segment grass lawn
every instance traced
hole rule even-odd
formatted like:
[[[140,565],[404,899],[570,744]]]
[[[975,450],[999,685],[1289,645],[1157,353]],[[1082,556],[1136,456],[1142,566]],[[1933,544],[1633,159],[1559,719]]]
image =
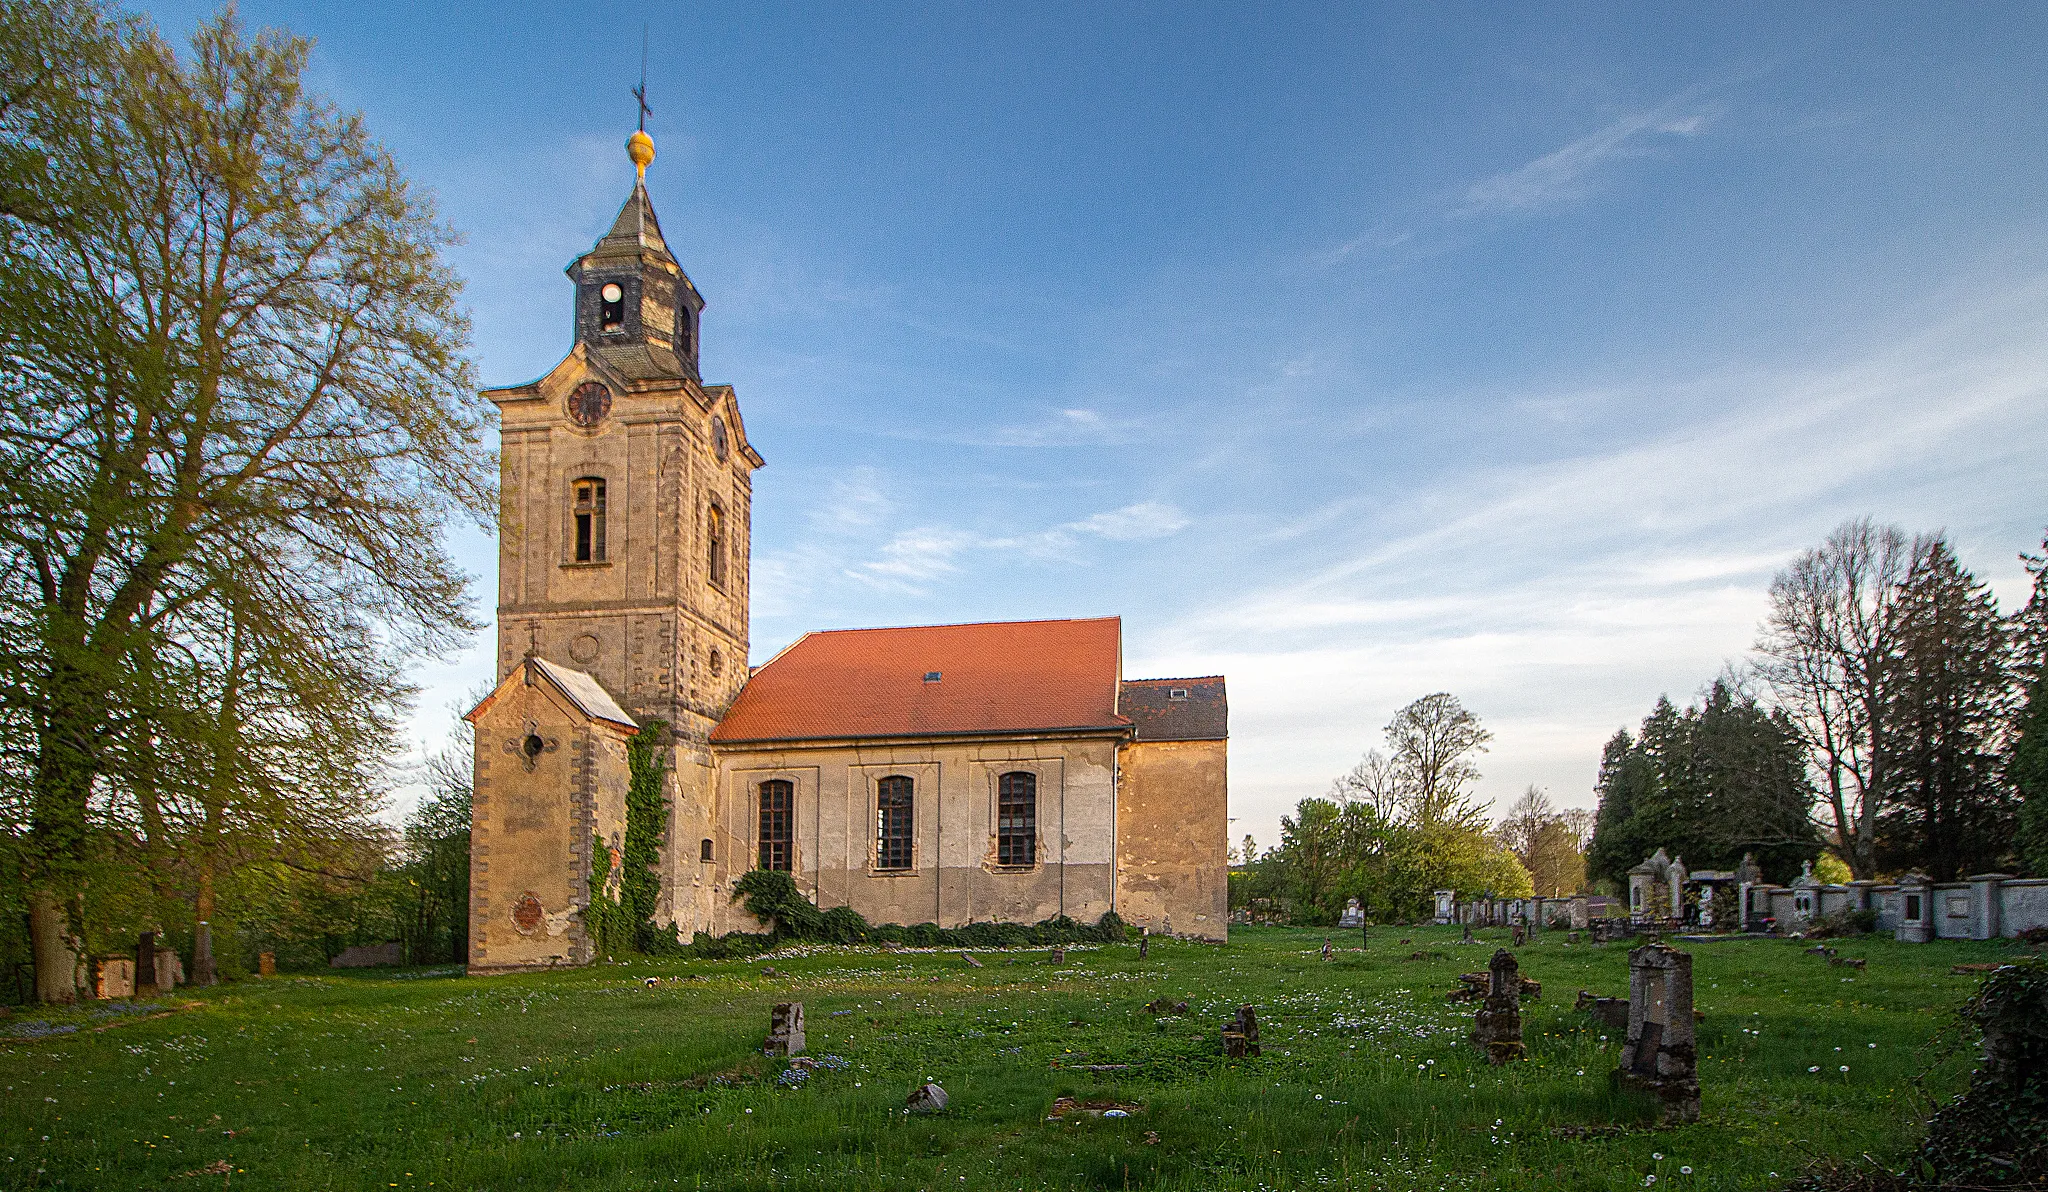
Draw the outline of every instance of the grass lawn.
[[[1571,1010],[1578,988],[1625,997],[1626,946],[1568,946],[1558,931],[1521,950],[1523,973],[1543,982],[1544,998],[1523,1008],[1528,1062],[1492,1069],[1467,1041],[1472,1007],[1445,1001],[1456,972],[1481,970],[1505,932],[1480,932],[1484,947],[1457,946],[1453,929],[1375,929],[1370,950],[1319,959],[1322,931],[1235,929],[1228,947],[1157,942],[1142,962],[1134,946],[1074,946],[1056,967],[1045,950],[931,953],[807,947],[749,961],[647,961],[528,976],[467,979],[451,969],[276,977],[165,1000],[193,1006],[159,1018],[17,1011],[0,1034],[77,1023],[81,1030],[0,1045],[0,1187],[361,1189],[592,1188],[1355,1188],[1570,1189],[1773,1187],[1815,1155],[1898,1157],[1915,1145],[1926,1098],[1960,1090],[1974,1053],[1951,1012],[1976,983],[1948,966],[2014,955],[2008,943],[1902,945],[1880,937],[1839,943],[1867,969],[1831,967],[1787,940],[1693,945],[1704,1111],[1700,1124],[1658,1129],[1650,1100],[1608,1088],[1621,1038]],[[758,1051],[775,1001],[803,1000],[816,1070],[799,1083]],[[1233,1062],[1220,1056],[1219,1025],[1242,1002],[1258,1007],[1265,1056]],[[1046,1120],[1059,1096],[1133,1104],[1132,1117]],[[903,1097],[929,1076],[952,1096],[943,1114],[905,1117]],[[1155,1018],[1143,1006],[1159,996],[1189,1002],[1187,1016]],[[183,1176],[226,1159],[227,1174]]]

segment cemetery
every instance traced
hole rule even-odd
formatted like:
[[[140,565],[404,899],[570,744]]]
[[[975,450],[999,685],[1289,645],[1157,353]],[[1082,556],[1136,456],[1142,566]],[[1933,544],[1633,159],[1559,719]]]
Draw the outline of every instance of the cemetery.
[[[0,1019],[0,1063],[10,1112],[0,1117],[0,1183],[24,1187],[228,1186],[241,1188],[1404,1188],[1777,1189],[1846,1163],[1908,1164],[1927,1132],[1984,1130],[1984,1107],[2039,1095],[2039,1023],[1979,996],[1997,983],[2042,985],[2032,947],[2015,939],[1902,941],[1887,932],[1812,941],[1738,937],[1690,945],[1678,937],[1594,940],[1562,921],[1517,943],[1509,926],[1467,922],[1351,932],[1240,926],[1225,945],[1162,937],[1032,948],[786,947],[745,960],[653,959],[483,979],[450,967],[283,972],[202,990],[166,984],[155,993]],[[1987,1097],[1955,1102],[1974,1081]]]

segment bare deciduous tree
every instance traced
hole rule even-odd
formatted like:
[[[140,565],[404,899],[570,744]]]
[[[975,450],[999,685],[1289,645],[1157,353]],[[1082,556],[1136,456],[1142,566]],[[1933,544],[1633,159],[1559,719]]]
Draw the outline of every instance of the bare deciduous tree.
[[[1390,764],[1408,819],[1419,827],[1484,824],[1484,809],[1475,800],[1469,788],[1480,777],[1474,757],[1485,750],[1492,734],[1449,693],[1433,693],[1416,700],[1399,711],[1384,729],[1391,755]]]
[[[1893,705],[1899,590],[1911,567],[1916,548],[1897,527],[1876,525],[1867,518],[1839,526],[1819,548],[1804,553],[1772,581],[1769,610],[1756,646],[1760,658],[1757,670],[1798,731],[1827,808],[1832,845],[1859,880],[1875,877],[1878,823],[1889,802],[1886,711]]]

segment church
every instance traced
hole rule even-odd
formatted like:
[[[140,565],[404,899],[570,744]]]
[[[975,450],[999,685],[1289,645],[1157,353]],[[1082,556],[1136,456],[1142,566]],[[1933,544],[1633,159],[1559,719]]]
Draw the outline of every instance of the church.
[[[643,129],[627,142],[638,180],[609,231],[570,265],[574,342],[566,357],[538,381],[487,391],[502,427],[497,687],[467,716],[475,730],[469,972],[480,974],[589,963],[597,956],[585,919],[593,898],[619,896],[633,747],[660,760],[666,813],[660,844],[656,922],[682,936],[763,928],[731,895],[735,881],[752,868],[784,869],[820,908],[851,907],[872,923],[1038,922],[1061,914],[1090,924],[1109,911],[1151,931],[1221,941],[1227,932],[1227,704],[1223,678],[1124,679],[1119,617],[822,631],[806,634],[757,669],[748,666],[752,475],[766,463],[748,436],[734,389],[699,376],[703,298],[664,240],[645,182],[655,147]]]

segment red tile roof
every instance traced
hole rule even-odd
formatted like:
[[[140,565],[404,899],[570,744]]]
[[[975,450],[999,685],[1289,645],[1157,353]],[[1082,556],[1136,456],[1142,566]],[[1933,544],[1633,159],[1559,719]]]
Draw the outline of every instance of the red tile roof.
[[[936,735],[1124,727],[1130,722],[1116,713],[1120,660],[1120,618],[973,624],[815,632],[804,636],[754,673],[711,738],[715,743]]]

